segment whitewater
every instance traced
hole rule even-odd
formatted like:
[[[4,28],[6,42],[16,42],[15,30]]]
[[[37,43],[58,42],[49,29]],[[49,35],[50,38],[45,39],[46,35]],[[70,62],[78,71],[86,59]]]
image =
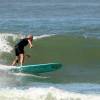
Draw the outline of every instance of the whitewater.
[[[83,84],[85,83],[80,84],[76,83],[70,84],[56,84],[40,83],[35,83],[34,81],[34,84],[28,84],[31,86],[18,87],[10,88],[12,87],[0,88],[0,99],[3,100],[37,100],[35,99],[40,100],[99,100],[100,98],[100,96],[98,90],[100,90],[100,85],[96,84]]]

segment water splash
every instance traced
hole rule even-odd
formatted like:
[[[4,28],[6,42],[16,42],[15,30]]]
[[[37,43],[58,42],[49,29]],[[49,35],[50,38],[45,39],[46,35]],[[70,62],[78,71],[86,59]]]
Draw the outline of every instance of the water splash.
[[[13,43],[14,42],[18,39],[21,39],[25,37],[25,35],[20,34],[6,33],[0,33],[0,52],[6,52],[10,53],[13,49],[12,45],[11,47],[9,40],[8,42],[9,38],[12,38]],[[45,35],[35,36],[32,38],[35,40],[43,38],[48,37],[49,37],[53,35],[56,35],[54,34],[49,35],[47,34],[43,34]]]

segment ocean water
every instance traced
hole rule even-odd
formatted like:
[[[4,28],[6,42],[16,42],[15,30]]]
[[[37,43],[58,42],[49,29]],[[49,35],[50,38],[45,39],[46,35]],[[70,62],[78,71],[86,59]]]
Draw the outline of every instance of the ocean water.
[[[5,0],[0,0],[0,77],[0,100],[100,100],[100,42],[100,15],[99,11],[100,7],[100,1],[94,0],[41,0]],[[58,62],[63,64],[62,68],[56,71],[35,75],[20,73],[12,73],[7,70],[12,67],[11,65],[12,61],[15,57],[13,48],[20,38],[23,38],[30,33],[34,35],[33,40],[33,48],[29,50],[28,45],[25,49],[25,53],[31,55],[30,59],[26,57],[25,60],[24,65],[29,64],[52,63]]]

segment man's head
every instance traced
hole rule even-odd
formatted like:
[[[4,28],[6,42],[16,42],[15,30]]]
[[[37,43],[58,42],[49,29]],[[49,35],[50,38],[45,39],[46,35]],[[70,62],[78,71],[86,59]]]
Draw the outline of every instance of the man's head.
[[[33,39],[33,35],[31,34],[27,36],[28,39],[32,41]]]

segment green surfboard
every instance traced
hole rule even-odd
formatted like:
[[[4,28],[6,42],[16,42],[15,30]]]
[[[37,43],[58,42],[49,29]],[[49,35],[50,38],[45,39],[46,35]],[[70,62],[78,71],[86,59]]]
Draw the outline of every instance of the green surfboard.
[[[38,64],[28,65],[16,67],[10,69],[11,72],[18,73],[20,72],[23,73],[33,74],[42,73],[54,71],[60,68],[61,68],[62,64],[58,63],[49,63],[45,64]]]

